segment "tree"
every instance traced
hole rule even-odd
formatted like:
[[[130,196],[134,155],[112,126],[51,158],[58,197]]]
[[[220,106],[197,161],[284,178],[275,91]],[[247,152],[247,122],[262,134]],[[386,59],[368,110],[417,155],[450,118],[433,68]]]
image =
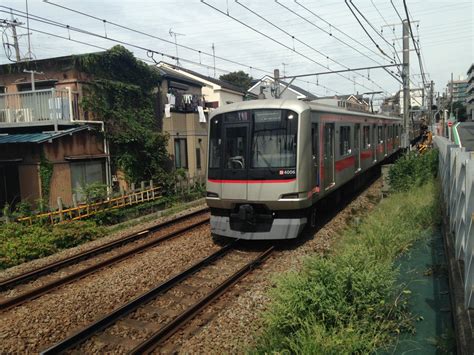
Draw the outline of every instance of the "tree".
[[[251,76],[244,72],[240,70],[240,71],[233,72],[226,74],[220,76],[219,79],[230,83],[240,88],[245,91],[247,91],[251,86],[252,81],[253,79]]]
[[[168,153],[166,149],[168,139],[168,135],[160,132],[154,110],[156,95],[153,91],[160,83],[160,76],[156,69],[135,58],[133,54],[122,46],[116,46],[105,52],[89,54],[77,57],[77,66],[87,73],[92,74],[93,80],[85,87],[82,102],[83,109],[93,113],[96,118],[105,122],[107,135],[110,145],[112,167],[121,170],[125,173],[127,181],[134,182],[152,179],[158,179],[166,175],[169,161]]]
[[[463,122],[466,121],[467,117],[467,113],[465,105],[461,102],[459,101],[457,101],[453,103],[453,114],[457,119],[459,122]]]

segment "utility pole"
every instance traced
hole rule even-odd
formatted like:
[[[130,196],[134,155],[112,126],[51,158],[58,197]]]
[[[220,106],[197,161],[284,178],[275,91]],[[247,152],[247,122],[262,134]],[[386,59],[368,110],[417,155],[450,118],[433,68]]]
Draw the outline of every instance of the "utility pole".
[[[451,103],[450,116],[453,116],[453,100],[454,102],[453,97],[453,73],[451,73],[451,78],[450,93]]]
[[[19,62],[21,61],[19,46],[18,41],[18,36],[16,30],[16,28],[17,24],[13,21],[10,25],[12,29],[12,33],[13,41],[14,42],[13,46],[15,50],[16,57],[16,61]]]
[[[279,77],[280,79],[279,70],[280,69],[274,69],[274,75],[275,91],[274,96],[276,99],[280,98],[280,82]]]
[[[402,147],[409,148],[409,130],[410,126],[409,117],[410,95],[409,76],[409,53],[410,55],[409,46],[409,29],[408,20],[403,20],[403,69],[402,73],[403,85],[403,124],[404,130],[403,134]]]
[[[430,98],[429,117],[429,122],[430,128],[434,123],[435,125],[435,119],[434,119],[432,110],[434,99],[434,84],[433,80],[431,80],[430,85]]]
[[[215,52],[215,46],[213,42],[212,44],[213,60],[213,73],[214,71],[213,77],[216,78],[216,69]]]

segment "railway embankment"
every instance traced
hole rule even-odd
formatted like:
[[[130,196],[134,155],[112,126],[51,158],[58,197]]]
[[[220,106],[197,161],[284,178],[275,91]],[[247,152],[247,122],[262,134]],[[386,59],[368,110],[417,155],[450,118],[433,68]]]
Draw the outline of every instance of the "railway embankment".
[[[301,269],[295,270],[278,277],[274,288],[270,292],[271,303],[264,314],[263,327],[253,351],[260,353],[281,352],[288,351],[292,353],[370,353],[383,349],[390,350],[402,334],[409,334],[416,331],[416,321],[422,321],[410,308],[411,294],[410,285],[400,281],[400,259],[411,252],[413,245],[429,239],[439,226],[440,218],[439,191],[434,177],[437,169],[437,151],[432,151],[422,156],[409,155],[396,162],[390,174],[393,193],[381,201],[370,214],[344,231],[336,244],[328,254],[308,256]]]

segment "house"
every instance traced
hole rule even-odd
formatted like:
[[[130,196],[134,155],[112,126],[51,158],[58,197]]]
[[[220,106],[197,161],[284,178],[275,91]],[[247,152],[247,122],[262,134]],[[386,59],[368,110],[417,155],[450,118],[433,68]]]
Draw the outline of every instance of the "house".
[[[274,79],[268,75],[257,81],[255,81],[251,88],[248,89],[248,92],[260,98],[265,99],[270,99],[275,98],[275,92],[276,88]],[[279,85],[280,98],[285,99],[295,99],[307,101],[311,101],[317,99],[317,97],[311,93],[297,86],[293,85],[289,85],[285,82],[280,80]]]
[[[474,121],[474,64],[471,64],[469,68],[467,73],[468,79],[467,78],[468,84],[468,85],[466,89],[466,103],[467,119],[470,120]]]
[[[0,206],[6,203],[15,204],[22,200],[34,203],[39,199],[44,200],[54,207],[59,196],[65,205],[73,204],[72,194],[78,192],[80,186],[94,182],[111,184],[111,178],[108,148],[104,133],[104,126],[102,122],[94,121],[90,114],[82,109],[79,103],[83,95],[84,86],[90,81],[90,76],[79,69],[76,63],[76,55],[52,58],[0,65]],[[46,167],[51,170],[45,175]]]
[[[185,169],[188,177],[205,177],[208,157],[207,150],[207,135],[208,127],[207,118],[210,110],[235,102],[243,101],[246,95],[245,91],[230,83],[204,75],[188,69],[160,61],[157,66],[161,76],[160,99],[160,106],[162,129],[170,135],[168,146],[168,151],[172,157],[175,169]]]
[[[159,66],[158,68],[161,78],[161,85],[159,89],[159,111],[161,114],[161,125],[163,131],[168,133],[170,137],[167,149],[171,156],[175,169],[185,169],[189,177],[204,177],[206,172],[207,162],[207,131],[208,129],[207,118],[204,112],[206,102],[203,95],[202,90],[205,84],[164,66]]]
[[[162,69],[174,74],[183,76],[202,84],[202,94],[206,102],[206,108],[216,108],[236,102],[243,101],[245,96],[246,92],[240,88],[228,82],[210,77],[188,69],[164,62],[160,62],[157,66]]]
[[[361,95],[356,95],[350,94],[348,95],[337,95],[317,98],[315,101],[319,103],[328,105],[341,107],[346,108],[349,110],[356,111],[367,112],[371,111],[370,103],[368,99],[365,98]]]

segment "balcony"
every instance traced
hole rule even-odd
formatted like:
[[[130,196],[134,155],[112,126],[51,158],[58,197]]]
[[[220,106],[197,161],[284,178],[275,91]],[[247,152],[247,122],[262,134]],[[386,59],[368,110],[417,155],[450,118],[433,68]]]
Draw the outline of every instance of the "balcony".
[[[0,128],[15,127],[45,126],[50,125],[54,126],[72,124],[74,120],[79,120],[78,94],[73,92],[68,88],[64,89],[51,89],[0,94]]]

